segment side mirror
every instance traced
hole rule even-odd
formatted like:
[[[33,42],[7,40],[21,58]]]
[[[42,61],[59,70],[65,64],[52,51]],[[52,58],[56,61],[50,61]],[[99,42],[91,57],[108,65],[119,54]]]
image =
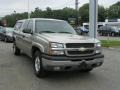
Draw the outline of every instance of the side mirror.
[[[24,33],[32,34],[33,33],[31,29],[24,29],[23,32]]]

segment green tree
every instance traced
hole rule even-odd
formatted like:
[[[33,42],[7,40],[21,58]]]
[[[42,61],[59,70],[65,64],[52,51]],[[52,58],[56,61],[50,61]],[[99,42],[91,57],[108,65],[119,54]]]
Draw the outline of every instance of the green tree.
[[[120,18],[120,2],[118,2],[110,6],[110,8],[108,10],[108,18],[112,19],[119,18]]]
[[[103,6],[99,6],[98,9],[98,21],[104,22],[106,18],[106,10]]]
[[[89,3],[86,4],[84,4],[81,8],[80,6],[79,13],[79,14],[81,17],[82,22],[89,22]],[[104,7],[99,5],[98,8],[98,21],[105,21],[106,16],[105,13],[106,12]]]
[[[69,18],[77,18],[77,11],[75,9],[66,7],[62,9],[53,10],[49,7],[46,8],[46,10],[42,10],[37,7],[36,7],[34,11],[31,12],[31,18],[51,18],[64,20],[68,21]],[[112,18],[120,18],[120,2],[117,2],[117,3],[110,6],[111,7],[106,9],[102,6],[99,6],[98,9],[98,21],[104,21],[107,17]],[[26,12],[22,13],[18,13],[14,14],[16,13],[10,15],[6,15],[3,19],[6,19],[7,21],[7,26],[13,27],[15,25],[16,21],[16,20],[25,19],[28,17],[28,13]],[[85,4],[81,7],[79,9],[79,15],[80,23],[87,22],[89,22],[89,3],[88,3],[86,4]]]
[[[82,22],[89,22],[89,4],[87,3],[88,4],[84,4],[81,8],[80,6],[79,13],[79,14],[81,18]]]

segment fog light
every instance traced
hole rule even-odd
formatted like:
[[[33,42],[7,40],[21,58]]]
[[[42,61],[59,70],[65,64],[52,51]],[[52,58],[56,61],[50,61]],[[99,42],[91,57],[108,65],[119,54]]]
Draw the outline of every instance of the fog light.
[[[52,55],[64,55],[64,51],[51,51]]]
[[[59,67],[55,67],[53,69],[56,71],[58,71],[62,68]]]

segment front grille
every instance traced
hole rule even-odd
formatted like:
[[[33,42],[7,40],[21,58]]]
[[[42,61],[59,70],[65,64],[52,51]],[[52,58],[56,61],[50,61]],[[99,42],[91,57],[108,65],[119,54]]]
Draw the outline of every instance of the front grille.
[[[68,51],[66,52],[70,55],[76,55],[89,54],[94,53],[94,50],[88,50],[84,51]]]
[[[93,48],[94,47],[94,43],[67,43],[66,46],[66,48],[82,48],[80,47],[89,48]]]
[[[66,44],[66,48],[70,48],[68,50],[66,50],[66,55],[68,55],[68,56],[87,56],[87,55],[91,55],[94,54],[94,43],[68,43]],[[81,48],[85,48],[85,50],[81,50]],[[71,48],[71,49],[70,49]]]

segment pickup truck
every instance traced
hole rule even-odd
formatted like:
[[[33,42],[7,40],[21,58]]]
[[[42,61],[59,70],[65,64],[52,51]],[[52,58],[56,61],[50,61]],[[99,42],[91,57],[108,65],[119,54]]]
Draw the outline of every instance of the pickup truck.
[[[34,68],[36,76],[41,77],[45,76],[47,71],[66,71],[77,70],[87,72],[89,72],[95,68],[100,66],[103,64],[104,60],[104,56],[102,53],[102,49],[100,41],[94,38],[91,38],[87,36],[83,36],[77,35],[77,34],[73,28],[66,21],[62,20],[53,19],[37,18],[32,18],[30,19],[26,19],[17,21],[16,26],[15,24],[14,30],[13,37],[14,35],[13,51],[15,55],[20,55],[21,52],[23,52],[30,57],[34,62]]]

